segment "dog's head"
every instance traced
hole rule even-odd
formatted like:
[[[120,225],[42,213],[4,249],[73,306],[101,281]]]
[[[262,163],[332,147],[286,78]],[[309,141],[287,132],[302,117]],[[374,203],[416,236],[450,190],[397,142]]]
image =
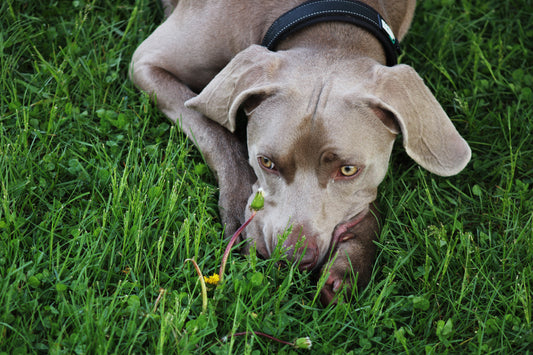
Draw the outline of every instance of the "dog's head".
[[[458,173],[470,160],[470,150],[430,91],[413,69],[405,65],[385,67],[370,59],[328,61],[281,52],[272,52],[260,46],[251,46],[233,59],[209,84],[198,96],[185,103],[231,130],[235,131],[237,111],[242,108],[248,117],[247,137],[249,161],[257,176],[253,196],[259,187],[265,192],[265,205],[247,229],[246,237],[256,242],[258,252],[266,257],[271,254],[286,229],[292,227],[283,245],[293,258],[299,258],[305,249],[300,266],[310,270],[319,267],[337,246],[353,238],[358,225],[370,212],[370,204],[375,200],[378,186],[385,176],[393,144],[397,134],[401,132],[406,152],[423,167],[436,174],[446,176]],[[376,234],[376,229],[364,232]]]

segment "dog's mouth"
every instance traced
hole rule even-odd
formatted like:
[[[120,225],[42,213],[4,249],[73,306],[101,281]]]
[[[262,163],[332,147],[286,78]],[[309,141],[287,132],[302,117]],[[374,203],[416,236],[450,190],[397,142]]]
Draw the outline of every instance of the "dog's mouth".
[[[357,237],[357,227],[366,217],[369,212],[369,208],[365,208],[364,210],[348,220],[348,221],[339,223],[334,229],[329,247],[325,254],[321,254],[317,249],[311,257],[302,259],[302,263],[305,260],[314,260],[312,262],[300,264],[300,268],[316,273],[321,270],[325,264],[329,262],[334,255],[339,245],[349,240]],[[310,251],[306,251],[307,254]],[[323,255],[321,259],[320,255]]]
[[[356,237],[356,226],[362,221],[363,221],[370,209],[366,208],[347,221],[339,223],[334,229],[331,235],[331,241],[327,251],[323,254],[317,251],[316,255],[313,255],[314,262],[312,263],[313,267],[306,267],[306,265],[300,265],[305,269],[314,272],[321,269],[324,264],[329,261],[331,257],[335,255],[336,250],[340,244]],[[260,258],[265,260],[270,258],[269,252],[266,247],[258,247],[256,250],[256,255]],[[243,235],[244,239],[246,239],[247,235]],[[320,255],[324,255],[320,261]],[[245,248],[245,253],[249,249]]]
[[[332,237],[332,241],[328,251],[328,255],[333,255],[339,244],[348,240],[352,239],[356,237],[355,228],[366,216],[369,211],[367,207],[363,211],[357,214],[346,222],[341,223],[336,226],[333,232]]]

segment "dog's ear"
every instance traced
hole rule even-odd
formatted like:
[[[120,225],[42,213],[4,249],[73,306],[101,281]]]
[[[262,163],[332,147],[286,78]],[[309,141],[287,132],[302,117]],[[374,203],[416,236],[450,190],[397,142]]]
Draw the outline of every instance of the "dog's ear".
[[[199,95],[185,102],[185,106],[195,110],[225,127],[233,133],[236,126],[236,116],[239,109],[242,105],[246,113],[251,112],[260,101],[278,91],[279,85],[273,80],[278,74],[282,61],[282,56],[261,46],[252,45],[234,57],[226,67],[218,73],[202,91]]]
[[[471,151],[467,143],[459,134],[445,112],[415,70],[406,65],[397,65],[392,67],[376,66],[373,77],[369,85],[374,87],[370,90],[375,97],[371,100],[371,104],[385,111],[390,117],[390,111],[401,130],[403,137],[403,144],[409,156],[426,169],[441,176],[449,176],[459,173],[469,161],[471,156]]]

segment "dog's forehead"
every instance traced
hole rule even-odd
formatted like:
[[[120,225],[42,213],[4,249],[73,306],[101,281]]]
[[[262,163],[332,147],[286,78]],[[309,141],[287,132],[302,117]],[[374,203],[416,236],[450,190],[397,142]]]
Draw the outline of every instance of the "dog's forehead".
[[[380,139],[373,137],[381,133],[375,128],[380,125],[377,119],[369,108],[363,103],[356,105],[346,102],[346,92],[351,89],[348,85],[342,85],[334,80],[327,80],[317,77],[314,81],[307,80],[306,85],[302,85],[297,88],[288,88],[269,98],[259,105],[249,119],[249,145],[265,152],[290,152],[294,154],[309,157],[329,149],[339,151],[345,155],[356,154],[360,156],[374,144],[380,144]]]

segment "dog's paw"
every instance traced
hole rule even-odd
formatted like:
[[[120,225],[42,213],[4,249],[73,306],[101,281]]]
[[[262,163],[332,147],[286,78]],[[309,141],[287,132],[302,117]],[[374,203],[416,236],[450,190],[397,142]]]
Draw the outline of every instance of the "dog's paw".
[[[342,294],[342,300],[346,301],[350,299],[355,288],[362,290],[368,284],[372,270],[372,259],[366,258],[362,258],[365,260],[355,260],[351,261],[346,257],[339,256],[328,268],[323,271],[329,274],[327,279],[320,292],[320,298],[323,305],[336,304],[340,300]],[[351,264],[356,261],[356,265]]]
[[[351,293],[352,286],[351,282],[345,283],[344,279],[344,275],[340,275],[337,273],[330,273],[330,274],[323,287],[320,292],[320,297],[321,303],[325,306],[332,304],[337,304],[338,300],[338,292],[342,290],[346,286],[348,293]]]
[[[344,262],[334,262],[328,271],[329,275],[325,283],[320,292],[320,298],[323,305],[326,306],[330,304],[337,304],[342,293],[342,300],[346,301],[350,299],[354,290],[356,289],[361,290],[365,288],[369,281],[372,270],[372,264],[371,260],[366,260],[366,264],[359,262],[360,266],[354,266],[354,270],[347,260]]]

